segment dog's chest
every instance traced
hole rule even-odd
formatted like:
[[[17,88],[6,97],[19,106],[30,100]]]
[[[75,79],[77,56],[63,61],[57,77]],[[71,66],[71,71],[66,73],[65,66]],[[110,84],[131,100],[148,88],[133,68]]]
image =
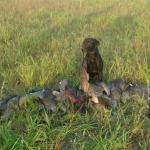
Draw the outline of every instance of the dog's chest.
[[[98,72],[98,66],[96,65],[98,65],[97,61],[97,57],[96,54],[91,54],[93,55],[87,55],[87,72],[89,73],[93,73]]]

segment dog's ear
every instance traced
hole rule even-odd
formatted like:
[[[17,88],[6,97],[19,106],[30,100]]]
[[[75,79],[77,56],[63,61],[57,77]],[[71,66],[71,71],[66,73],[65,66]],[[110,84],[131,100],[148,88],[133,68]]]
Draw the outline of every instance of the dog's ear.
[[[93,39],[95,40],[95,47],[101,46],[100,45],[100,41],[96,40],[98,39]]]
[[[88,38],[84,39],[84,40],[82,44],[82,48],[81,49],[83,53],[86,53],[89,48],[89,44],[90,40],[91,39]]]

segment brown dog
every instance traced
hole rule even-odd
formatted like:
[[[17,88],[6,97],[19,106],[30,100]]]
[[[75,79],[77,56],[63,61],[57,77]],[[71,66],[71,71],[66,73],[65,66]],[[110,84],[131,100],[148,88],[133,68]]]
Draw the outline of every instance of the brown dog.
[[[102,81],[103,77],[103,61],[99,52],[98,47],[100,45],[99,41],[93,38],[86,38],[83,42],[82,47],[82,51],[84,55],[85,53],[85,58],[84,56],[83,62],[81,66],[80,76],[84,76],[81,74],[85,73],[86,70],[87,74],[89,74],[89,82],[95,83],[98,82]]]

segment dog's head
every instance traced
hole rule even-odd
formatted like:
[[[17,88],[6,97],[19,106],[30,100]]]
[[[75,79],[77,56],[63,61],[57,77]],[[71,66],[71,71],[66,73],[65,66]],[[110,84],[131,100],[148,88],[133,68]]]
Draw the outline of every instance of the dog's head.
[[[92,51],[96,51],[95,50],[100,44],[100,43],[97,39],[93,38],[86,38],[83,42],[82,47],[82,51],[87,53]]]

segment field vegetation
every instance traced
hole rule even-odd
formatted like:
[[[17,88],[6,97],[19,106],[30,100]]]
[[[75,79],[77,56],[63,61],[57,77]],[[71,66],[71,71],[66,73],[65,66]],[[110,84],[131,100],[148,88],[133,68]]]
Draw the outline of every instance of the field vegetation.
[[[10,95],[22,95],[34,89],[39,89],[45,87],[50,87],[62,79],[68,78],[74,86],[79,86],[79,67],[82,60],[81,45],[84,38],[89,37],[94,37],[101,40],[100,51],[104,61],[104,80],[108,83],[112,80],[118,78],[126,78],[134,82],[141,83],[146,85],[150,84],[150,0],[69,0],[0,0],[0,98]],[[134,102],[131,101],[124,105],[119,107],[116,111],[116,115],[112,116],[110,111],[103,110],[101,111],[93,111],[87,115],[75,114],[71,112],[63,117],[56,113],[49,116],[46,112],[39,116],[35,105],[31,104],[29,108],[21,111],[14,114],[10,120],[0,123],[0,148],[3,150],[22,150],[26,149],[33,150],[53,149],[82,150],[130,150],[137,149],[145,150],[150,149],[150,120],[145,117],[146,105],[141,98]]]

